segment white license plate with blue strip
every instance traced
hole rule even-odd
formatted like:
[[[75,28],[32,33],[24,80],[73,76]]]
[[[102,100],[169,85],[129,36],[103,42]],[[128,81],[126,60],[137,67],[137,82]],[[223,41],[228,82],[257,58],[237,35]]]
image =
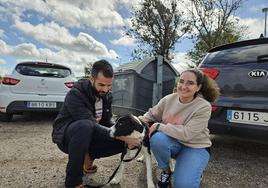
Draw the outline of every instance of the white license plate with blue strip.
[[[55,108],[57,107],[56,102],[27,102],[27,107],[30,108]]]
[[[231,122],[247,124],[251,124],[258,125],[268,126],[268,113],[264,112],[245,111],[234,110],[227,110],[227,120]]]

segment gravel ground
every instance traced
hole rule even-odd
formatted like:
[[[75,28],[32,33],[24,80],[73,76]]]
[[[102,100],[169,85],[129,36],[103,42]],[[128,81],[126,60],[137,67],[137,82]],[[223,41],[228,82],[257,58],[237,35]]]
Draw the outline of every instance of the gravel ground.
[[[60,188],[64,187],[65,166],[67,161],[67,156],[58,149],[51,141],[51,125],[55,116],[50,114],[27,114],[23,116],[16,116],[12,122],[7,123],[0,122],[0,187],[17,188],[31,187],[35,188],[39,187]],[[268,188],[268,143],[261,143],[237,139],[236,138],[217,136],[212,136],[213,140],[213,146],[211,159],[208,167],[205,172],[201,186],[203,188],[216,188],[220,187],[231,188]],[[146,188],[145,165],[136,161],[131,161],[127,166],[125,175],[121,185],[115,187],[130,188]],[[84,182],[99,183],[105,182],[111,174],[119,162],[119,155],[99,160],[95,161],[99,167],[98,171],[95,175],[84,177]],[[154,161],[153,170],[155,177],[159,172]]]

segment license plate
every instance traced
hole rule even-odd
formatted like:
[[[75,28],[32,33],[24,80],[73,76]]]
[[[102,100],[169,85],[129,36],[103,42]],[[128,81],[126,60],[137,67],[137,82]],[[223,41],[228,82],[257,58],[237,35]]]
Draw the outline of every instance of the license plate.
[[[56,108],[56,102],[27,102],[27,107],[30,108]]]
[[[248,124],[252,124],[259,125],[268,126],[268,113],[262,112],[245,111],[233,110],[227,110],[227,120],[231,121],[229,122],[241,123]]]

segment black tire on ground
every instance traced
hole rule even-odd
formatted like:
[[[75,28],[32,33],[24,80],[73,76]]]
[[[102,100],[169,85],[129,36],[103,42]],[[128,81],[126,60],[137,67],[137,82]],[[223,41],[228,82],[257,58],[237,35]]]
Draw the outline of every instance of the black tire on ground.
[[[6,113],[0,112],[0,121],[5,122],[10,122],[12,120],[13,114]]]

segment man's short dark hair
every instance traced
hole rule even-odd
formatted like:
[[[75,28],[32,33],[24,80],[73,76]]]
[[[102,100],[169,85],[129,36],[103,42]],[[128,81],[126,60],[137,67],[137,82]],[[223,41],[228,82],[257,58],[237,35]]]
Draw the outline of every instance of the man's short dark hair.
[[[99,72],[102,72],[104,76],[109,78],[113,77],[113,69],[111,65],[108,61],[104,60],[101,60],[97,61],[93,64],[91,72],[91,76],[94,78],[97,78]]]

